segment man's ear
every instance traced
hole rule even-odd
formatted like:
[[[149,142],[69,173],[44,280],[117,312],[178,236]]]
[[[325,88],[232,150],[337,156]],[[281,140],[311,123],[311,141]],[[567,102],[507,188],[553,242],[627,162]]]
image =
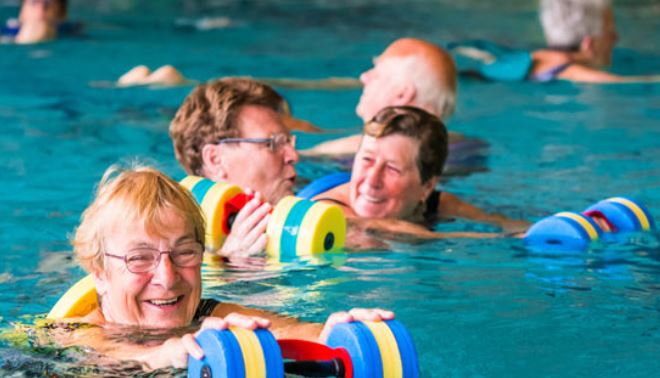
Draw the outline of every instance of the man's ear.
[[[588,57],[592,57],[594,53],[594,44],[595,42],[593,37],[589,36],[585,36],[580,43],[580,52]]]
[[[202,149],[202,169],[204,176],[215,181],[218,181],[227,178],[227,173],[224,167],[224,163],[222,153],[221,146],[212,144],[205,144]]]
[[[406,81],[400,85],[395,98],[393,105],[398,106],[409,105],[413,103],[416,97],[416,89],[412,82]]]

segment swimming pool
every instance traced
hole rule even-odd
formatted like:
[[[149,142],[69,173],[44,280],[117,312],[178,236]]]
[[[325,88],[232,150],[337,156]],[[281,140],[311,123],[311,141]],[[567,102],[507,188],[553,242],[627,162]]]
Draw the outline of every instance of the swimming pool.
[[[403,5],[380,1],[338,2],[313,1],[221,2],[208,1],[186,3],[121,1],[74,2],[71,14],[87,22],[87,37],[28,47],[0,45],[0,178],[0,242],[4,248],[0,266],[0,317],[2,329],[30,314],[45,314],[58,298],[83,273],[70,258],[69,235],[92,196],[93,188],[107,165],[136,156],[152,160],[176,178],[183,174],[174,158],[167,130],[169,120],[191,87],[167,89],[117,89],[98,87],[90,82],[113,80],[136,64],[175,64],[189,77],[202,79],[224,75],[288,77],[354,76],[369,66],[370,59],[395,37],[412,35],[439,42],[486,36],[499,42],[530,47],[541,43],[533,1],[511,0],[486,4],[481,1],[417,1]],[[528,252],[519,240],[449,240],[419,244],[392,243],[390,250],[349,255],[343,264],[256,272],[237,269],[207,272],[205,295],[282,312],[311,321],[323,321],[330,312],[357,306],[379,306],[395,310],[416,341],[423,376],[648,376],[660,370],[660,245],[657,234],[637,235],[621,246],[597,246],[583,254],[554,255]],[[457,112],[448,124],[450,129],[485,139],[491,144],[488,171],[448,180],[446,189],[492,211],[531,221],[560,210],[579,210],[604,197],[625,194],[643,201],[657,220],[660,213],[660,85],[593,86],[568,84],[494,83],[461,80]],[[616,72],[660,73],[657,22],[660,10],[654,2],[618,2],[617,17],[622,39],[613,59]],[[357,131],[358,120],[353,111],[360,91],[283,91],[298,116],[332,130],[328,135],[299,135],[302,148],[331,136]],[[44,366],[66,372],[59,358],[17,350],[3,343],[0,347],[0,374],[39,374]],[[229,26],[202,32],[183,25],[203,16],[226,17]],[[438,226],[443,230],[489,230],[487,226],[456,222]],[[299,173],[314,178],[328,169],[302,162]],[[0,7],[0,19],[13,15],[16,8]]]

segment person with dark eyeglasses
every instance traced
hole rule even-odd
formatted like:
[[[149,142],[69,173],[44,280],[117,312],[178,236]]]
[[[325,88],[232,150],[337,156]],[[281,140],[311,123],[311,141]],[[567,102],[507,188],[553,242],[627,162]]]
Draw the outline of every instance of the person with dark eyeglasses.
[[[285,196],[292,195],[297,176],[295,165],[299,159],[295,146],[295,136],[288,131],[304,121],[291,118],[286,100],[269,86],[247,78],[223,78],[196,86],[183,102],[170,125],[170,135],[173,141],[176,158],[188,174],[206,177],[214,181],[227,182],[237,185],[246,190],[255,191],[255,197],[238,213],[233,227],[220,252],[225,256],[241,256],[254,254],[264,250],[266,243],[265,231],[272,206]]]

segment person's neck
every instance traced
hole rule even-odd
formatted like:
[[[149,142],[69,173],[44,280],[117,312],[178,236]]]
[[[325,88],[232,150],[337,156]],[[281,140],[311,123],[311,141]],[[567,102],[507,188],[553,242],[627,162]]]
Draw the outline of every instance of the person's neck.
[[[591,56],[584,51],[580,49],[569,48],[555,47],[547,47],[546,50],[554,53],[563,55],[568,60],[572,63],[593,67],[595,66],[592,62]]]

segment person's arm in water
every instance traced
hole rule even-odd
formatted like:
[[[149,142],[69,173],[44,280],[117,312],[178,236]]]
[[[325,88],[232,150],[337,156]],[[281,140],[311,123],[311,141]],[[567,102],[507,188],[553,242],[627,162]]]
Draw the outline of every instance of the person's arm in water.
[[[308,149],[299,151],[300,154],[304,156],[339,156],[354,155],[358,150],[362,136],[362,133],[335,139],[320,143]]]
[[[557,76],[560,79],[585,83],[633,83],[656,82],[660,82],[660,75],[644,75],[626,76],[618,75],[579,64],[572,64]]]
[[[359,148],[361,140],[363,134],[357,134],[349,136],[335,139],[320,143],[308,149],[299,151],[300,154],[304,156],[344,156],[356,154]],[[449,132],[448,136],[449,138],[449,143],[457,142],[466,138],[463,134],[453,132]]]
[[[522,232],[526,230],[532,223],[520,220],[514,220],[499,214],[491,214],[486,212],[481,209],[466,202],[451,193],[443,192],[441,196],[438,205],[437,213],[443,217],[456,217],[474,221],[488,223],[500,227],[506,234]]]
[[[84,346],[92,348],[98,353],[120,361],[137,361],[146,370],[151,370],[170,367],[181,368],[186,367],[189,354],[198,359],[204,358],[204,353],[194,338],[204,329],[224,330],[231,326],[253,330],[259,328],[269,328],[277,339],[285,338],[302,339],[313,341],[324,342],[331,328],[337,323],[356,321],[376,321],[394,319],[394,313],[379,309],[353,309],[347,312],[337,312],[329,316],[325,324],[305,322],[275,314],[267,311],[247,308],[239,305],[222,303],[217,305],[211,316],[204,319],[198,331],[172,336],[164,340],[154,337],[149,340],[142,335],[131,341],[131,328],[106,324],[102,321],[98,324],[91,323],[94,319],[98,320],[102,317],[97,310],[93,315],[80,319],[66,319],[65,321],[81,320],[94,325],[84,325],[80,327],[61,327],[59,332],[52,331],[50,337],[64,347],[77,346]],[[58,330],[58,326],[51,329]]]
[[[429,230],[423,226],[406,220],[390,218],[364,218],[357,215],[349,205],[347,184],[345,184],[314,197],[314,200],[326,202],[340,206],[348,220],[348,228],[347,247],[350,249],[363,249],[371,247],[375,243],[369,243],[365,241],[361,234],[371,233],[395,237],[410,237],[420,239],[466,238],[489,238],[501,236],[500,234],[494,233],[462,232],[438,232]]]
[[[560,68],[562,69],[555,74],[554,78],[557,79],[583,83],[594,83],[598,84],[617,83],[632,83],[655,82],[660,82],[660,75],[644,75],[626,76],[614,74],[574,61],[566,52],[547,50],[538,50],[532,54],[534,62],[531,73],[532,77],[553,71],[553,69]]]
[[[326,79],[306,79],[284,78],[256,78],[254,79],[265,83],[269,85],[283,88],[296,89],[324,89],[329,90],[350,89],[361,88],[362,84],[360,80],[356,78],[344,77],[331,77]]]
[[[469,232],[439,232],[429,230],[423,226],[415,223],[404,220],[391,218],[383,218],[379,219],[371,218],[349,218],[348,226],[358,227],[364,231],[373,233],[379,235],[388,235],[395,239],[398,237],[410,237],[420,239],[436,239],[459,238],[493,238],[503,236],[499,233]]]

